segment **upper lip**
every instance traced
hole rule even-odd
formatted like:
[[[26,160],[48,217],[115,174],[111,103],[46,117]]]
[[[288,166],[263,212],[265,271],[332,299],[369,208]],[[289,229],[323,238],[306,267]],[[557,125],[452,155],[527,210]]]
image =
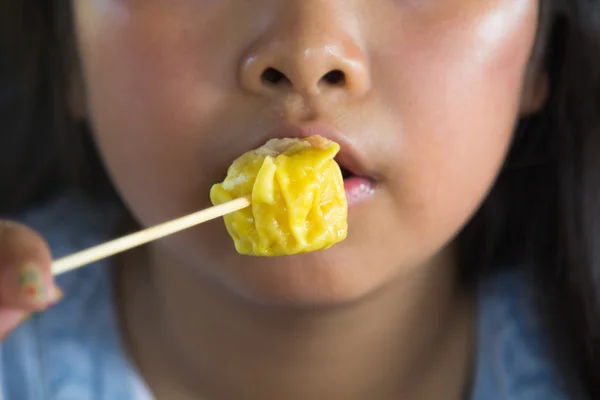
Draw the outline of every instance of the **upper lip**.
[[[318,135],[335,142],[340,145],[340,150],[335,159],[340,166],[355,175],[365,178],[374,179],[374,176],[369,167],[366,156],[347,136],[342,134],[338,131],[324,124],[312,124],[308,125],[286,125],[274,130],[270,136],[269,134],[269,139],[276,138],[303,138]]]

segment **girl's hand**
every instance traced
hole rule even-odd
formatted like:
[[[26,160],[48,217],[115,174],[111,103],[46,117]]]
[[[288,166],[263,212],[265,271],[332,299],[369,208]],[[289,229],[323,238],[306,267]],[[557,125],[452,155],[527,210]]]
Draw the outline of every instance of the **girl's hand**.
[[[35,232],[23,225],[5,221],[0,221],[0,340],[4,339],[7,335],[34,312],[44,310],[59,300],[62,294],[55,284],[51,272],[51,264],[52,260],[48,246],[44,240]]]

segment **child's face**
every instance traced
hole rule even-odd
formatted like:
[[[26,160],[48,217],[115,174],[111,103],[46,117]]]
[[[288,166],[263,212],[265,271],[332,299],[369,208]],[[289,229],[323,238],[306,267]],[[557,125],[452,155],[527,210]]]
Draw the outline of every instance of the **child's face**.
[[[209,206],[210,185],[224,178],[228,165],[242,153],[264,143],[283,124],[300,125],[312,121],[333,128],[365,161],[365,167],[376,180],[374,195],[350,208],[348,240],[325,251],[274,259],[244,257],[237,255],[221,219],[161,241],[160,252],[210,275],[234,291],[261,302],[284,300],[302,303],[344,302],[369,293],[401,274],[424,270],[435,258],[448,253],[448,245],[485,198],[504,159],[524,97],[531,98],[524,80],[537,29],[538,2],[534,0],[144,0],[73,0],[87,103],[83,104],[94,130],[97,142],[119,192],[143,225],[155,224]],[[260,77],[268,66],[286,73],[297,91],[284,82],[269,87]],[[319,79],[335,68],[342,71],[346,80],[333,84]]]

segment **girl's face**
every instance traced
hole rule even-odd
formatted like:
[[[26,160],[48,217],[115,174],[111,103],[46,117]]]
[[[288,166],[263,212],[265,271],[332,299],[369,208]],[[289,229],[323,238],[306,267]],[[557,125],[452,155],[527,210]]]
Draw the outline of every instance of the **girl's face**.
[[[538,18],[538,0],[107,0],[73,1],[85,96],[84,106],[108,169],[122,197],[143,226],[153,225],[209,206],[210,185],[223,179],[234,158],[274,137],[305,129],[331,130],[349,157],[358,163],[358,173],[370,178],[375,191],[349,208],[349,238],[326,251],[281,258],[242,257],[236,253],[221,219],[173,236],[155,245],[158,253],[198,271],[251,300],[269,303],[324,304],[350,301],[371,292],[403,274],[418,273],[449,253],[449,244],[485,198],[503,162],[518,114],[534,99],[526,70],[535,40]]]

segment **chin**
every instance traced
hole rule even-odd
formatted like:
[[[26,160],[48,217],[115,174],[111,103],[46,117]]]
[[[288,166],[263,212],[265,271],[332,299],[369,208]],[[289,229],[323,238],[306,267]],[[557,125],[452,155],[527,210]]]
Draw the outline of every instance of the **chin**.
[[[220,293],[245,302],[266,307],[305,308],[320,308],[348,306],[374,294],[398,277],[407,272],[405,266],[415,265],[407,251],[392,251],[388,249],[412,248],[416,246],[398,246],[406,241],[394,234],[385,234],[391,231],[389,214],[381,213],[373,217],[372,210],[388,207],[384,204],[376,206],[354,206],[348,216],[348,233],[347,238],[327,249],[294,255],[271,257],[240,255],[222,220],[214,220],[156,242],[171,265],[181,265],[194,272],[188,276],[203,280],[199,286],[217,287]]]
[[[299,255],[270,258],[244,257],[241,261],[232,263],[221,271],[213,271],[225,286],[235,294],[249,301],[269,306],[306,307],[332,307],[345,305],[358,300],[376,290],[378,285],[377,272],[365,266],[368,264],[352,262],[352,255],[347,253],[341,243],[329,249]]]
[[[218,230],[209,237],[196,238],[197,243],[205,243],[201,248],[189,246],[184,240],[173,244],[170,250],[181,250],[177,253],[187,255],[185,263],[200,272],[203,279],[208,279],[228,293],[247,302],[274,307],[310,308],[319,307],[336,307],[350,304],[374,292],[388,280],[392,271],[377,266],[389,265],[383,260],[369,259],[368,243],[355,243],[351,235],[344,241],[324,250],[290,256],[272,257],[244,256],[237,253],[230,238]]]

